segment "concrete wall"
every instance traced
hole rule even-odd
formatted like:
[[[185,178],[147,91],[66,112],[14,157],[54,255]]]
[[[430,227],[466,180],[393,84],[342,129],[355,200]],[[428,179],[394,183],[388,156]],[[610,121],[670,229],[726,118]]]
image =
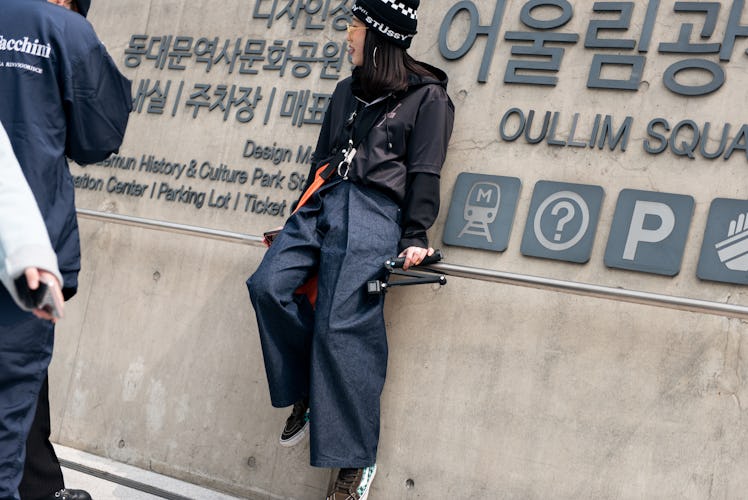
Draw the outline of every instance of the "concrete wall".
[[[506,498],[527,499],[742,498],[748,485],[745,419],[746,328],[739,320],[451,277],[446,287],[398,289],[388,293],[387,310],[390,359],[384,393],[378,474],[370,498]],[[741,72],[745,41],[738,39],[731,61],[719,63],[728,76],[722,88],[708,95],[688,98],[666,90],[662,74],[679,57],[650,50],[638,92],[586,89],[593,51],[583,48],[586,29],[593,14],[587,2],[574,2],[574,18],[559,31],[580,34],[577,44],[567,44],[555,87],[503,83],[511,48],[504,33],[527,28],[518,22],[524,2],[508,2],[485,84],[477,81],[488,37],[481,35],[466,56],[449,62],[440,55],[438,31],[451,1],[431,0],[422,6],[413,55],[447,69],[457,110],[455,131],[442,179],[442,213],[430,235],[449,263],[736,304],[748,304],[745,286],[700,280],[695,274],[710,204],[714,198],[746,199],[745,151],[737,150],[730,160],[680,157],[669,150],[654,156],[643,151],[647,122],[656,117],[732,126],[731,141],[740,131],[745,77]],[[270,407],[257,333],[244,282],[263,256],[262,248],[80,219],[84,256],[79,291],[59,329],[51,375],[53,439],[63,444],[249,498],[321,498],[329,472],[308,466],[308,444],[285,450],[276,441],[288,412]],[[246,140],[293,149],[314,143],[319,127],[279,115],[280,96],[289,89],[330,93],[336,81],[319,78],[319,65],[307,79],[262,70],[255,76],[230,73],[222,63],[209,71],[189,58],[184,71],[157,68],[145,58],[138,68],[125,67],[125,51],[132,35],[238,38],[338,41],[345,37],[327,21],[323,30],[307,30],[283,17],[271,23],[252,17],[255,1],[124,0],[94,3],[90,19],[136,91],[142,80],[171,82],[171,99],[183,81],[182,103],[176,108],[168,100],[163,114],[134,112],[120,156],[201,164],[205,161],[255,173],[306,174],[306,165],[242,157]],[[618,193],[625,188],[692,195],[695,207],[679,273],[675,277],[612,269],[603,263]],[[599,185],[605,192],[595,243],[587,264],[526,257],[520,249],[534,184],[540,180]],[[462,172],[518,177],[523,182],[507,250],[500,253],[441,244],[455,179]],[[78,189],[79,207],[257,235],[284,220],[279,216],[191,205],[106,192]],[[635,120],[627,151],[502,141],[497,127],[504,113],[513,109],[560,112],[559,137],[568,135],[573,114],[580,113],[577,137],[590,136],[595,114]],[[170,186],[269,198],[278,203],[295,199],[296,192],[250,183],[239,185],[101,166],[73,167],[73,175]],[[185,101],[196,83],[261,87],[263,96],[249,124],[202,108],[195,119]],[[652,44],[675,41],[682,22],[703,26],[703,15],[673,13],[674,1],[661,1]],[[460,46],[469,25],[464,12],[456,18],[447,40],[452,50]],[[605,35],[636,39],[645,8],[637,3],[632,31]],[[730,9],[724,4],[714,37],[721,41]],[[496,7],[479,4],[480,25],[488,25]],[[265,119],[272,88],[278,98]],[[559,11],[541,9],[535,14],[553,18]],[[703,75],[681,76],[682,80],[700,83]],[[718,133],[712,133],[708,145],[716,150]],[[260,13],[273,3],[258,2]]]

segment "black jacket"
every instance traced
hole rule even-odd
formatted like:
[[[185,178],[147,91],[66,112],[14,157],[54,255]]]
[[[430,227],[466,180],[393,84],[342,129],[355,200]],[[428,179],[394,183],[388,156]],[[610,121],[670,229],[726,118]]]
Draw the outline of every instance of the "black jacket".
[[[338,83],[327,109],[315,151],[309,180],[318,166],[330,160],[339,149],[346,146],[351,134],[349,119],[352,112],[363,107],[360,114],[373,110],[380,115],[359,145],[348,175],[351,181],[383,191],[399,204],[402,210],[401,226],[403,230],[399,246],[401,250],[410,246],[429,247],[426,232],[438,215],[440,199],[439,188],[439,174],[445,159],[454,119],[454,106],[446,91],[447,75],[440,69],[421,63],[436,77],[429,77],[410,74],[408,89],[385,97],[383,101],[374,101],[369,105],[361,97],[357,84],[357,72]]]

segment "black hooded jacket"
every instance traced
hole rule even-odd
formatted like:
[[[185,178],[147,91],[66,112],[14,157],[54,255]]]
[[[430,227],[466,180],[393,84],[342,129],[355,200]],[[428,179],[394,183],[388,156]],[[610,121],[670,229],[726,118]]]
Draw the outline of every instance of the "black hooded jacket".
[[[401,251],[409,246],[429,247],[426,232],[438,215],[440,199],[439,186],[440,171],[445,159],[454,121],[454,106],[446,91],[447,75],[440,69],[422,63],[435,77],[410,74],[408,90],[391,94],[369,103],[364,100],[357,84],[357,72],[338,83],[327,109],[313,158],[310,180],[318,166],[327,162],[342,148],[348,144],[352,129],[349,117],[358,109],[360,116],[370,111],[380,115],[359,145],[348,174],[350,181],[381,190],[399,204],[402,210],[401,226],[403,230],[399,246]]]

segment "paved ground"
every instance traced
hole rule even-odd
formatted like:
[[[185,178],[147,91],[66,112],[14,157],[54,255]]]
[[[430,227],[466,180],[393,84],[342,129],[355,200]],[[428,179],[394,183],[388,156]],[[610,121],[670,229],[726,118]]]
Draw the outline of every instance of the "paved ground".
[[[188,483],[106,459],[56,444],[55,449],[61,461],[66,487],[87,490],[92,496],[93,500],[149,500],[165,498],[175,500],[237,500],[238,497],[230,496]]]

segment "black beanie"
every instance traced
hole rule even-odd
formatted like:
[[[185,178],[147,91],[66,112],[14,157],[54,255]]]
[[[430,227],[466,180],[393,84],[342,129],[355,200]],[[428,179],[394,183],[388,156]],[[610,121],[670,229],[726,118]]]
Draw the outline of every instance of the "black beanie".
[[[421,0],[357,0],[352,8],[352,13],[371,29],[382,35],[396,45],[406,48],[410,47],[413,36],[417,33],[417,16],[416,12]]]
[[[91,1],[92,0],[76,0],[76,2],[78,9],[79,13],[85,17],[87,16],[87,13],[90,7]]]

